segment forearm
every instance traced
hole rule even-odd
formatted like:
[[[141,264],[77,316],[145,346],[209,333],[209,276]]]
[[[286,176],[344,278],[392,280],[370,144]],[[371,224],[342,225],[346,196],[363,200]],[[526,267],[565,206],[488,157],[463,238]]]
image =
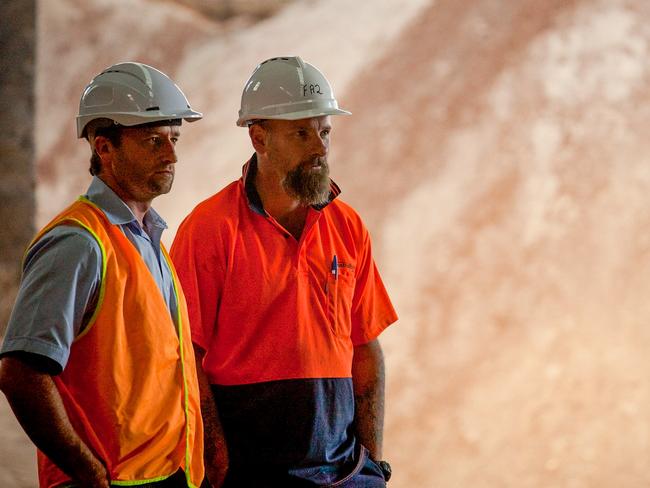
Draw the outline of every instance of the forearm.
[[[202,368],[202,362],[203,352],[195,346],[196,366],[200,392],[201,411],[204,427],[204,455],[207,477],[214,488],[221,488],[227,472],[229,462],[227,446],[223,430],[209,382]]]
[[[19,422],[31,440],[46,456],[75,481],[84,484],[82,486],[109,487],[109,480],[107,470],[78,435],[69,421],[60,396],[50,375],[36,371],[21,360],[13,357],[4,357],[0,363],[0,386]]]
[[[383,428],[384,418],[384,392],[385,376],[383,354],[378,341],[374,340],[367,344],[355,347],[352,369],[355,401],[355,431],[359,440],[369,451],[372,458],[379,461],[382,457]]]

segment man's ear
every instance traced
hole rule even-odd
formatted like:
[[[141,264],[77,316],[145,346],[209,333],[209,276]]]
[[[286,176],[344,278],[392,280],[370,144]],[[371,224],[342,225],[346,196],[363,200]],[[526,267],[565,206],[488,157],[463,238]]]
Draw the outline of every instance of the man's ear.
[[[262,125],[258,124],[254,124],[248,127],[249,134],[252,144],[254,148],[257,153],[263,154],[267,151],[269,132]]]
[[[102,136],[97,136],[92,140],[91,145],[92,149],[97,153],[99,157],[103,159],[110,153],[111,153],[114,147],[110,140],[106,137]]]

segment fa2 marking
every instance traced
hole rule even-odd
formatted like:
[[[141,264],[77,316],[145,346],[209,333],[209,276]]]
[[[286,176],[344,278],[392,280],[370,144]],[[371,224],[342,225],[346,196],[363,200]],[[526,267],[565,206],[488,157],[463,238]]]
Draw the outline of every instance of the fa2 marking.
[[[305,84],[304,86],[303,84],[303,96],[305,96],[308,94],[317,94],[321,95],[323,94],[321,90],[321,88],[319,84],[308,84],[310,85]]]

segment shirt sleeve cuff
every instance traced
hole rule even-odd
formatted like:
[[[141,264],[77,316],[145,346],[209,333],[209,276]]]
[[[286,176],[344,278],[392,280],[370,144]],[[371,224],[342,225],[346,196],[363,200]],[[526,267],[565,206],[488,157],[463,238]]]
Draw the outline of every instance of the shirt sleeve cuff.
[[[353,334],[352,338],[353,346],[359,346],[370,342],[375,339],[389,326],[397,321],[397,316],[392,315],[387,317],[383,320],[377,321],[375,325],[372,329],[367,329],[363,330],[358,334]]]
[[[26,337],[18,337],[5,340],[0,351],[0,357],[11,352],[25,352],[35,354],[46,357],[57,363],[63,371],[67,363],[69,356],[69,351],[51,343],[36,338]]]

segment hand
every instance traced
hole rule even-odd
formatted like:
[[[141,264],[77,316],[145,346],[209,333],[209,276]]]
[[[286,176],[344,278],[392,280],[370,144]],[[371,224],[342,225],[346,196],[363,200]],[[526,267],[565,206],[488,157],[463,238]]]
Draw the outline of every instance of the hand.
[[[212,488],[221,488],[223,485],[226,477],[227,471],[227,467],[221,466],[215,467],[206,467],[206,476],[209,481]]]
[[[216,456],[215,462],[206,463],[206,475],[208,480],[213,488],[221,488],[223,485],[227,474],[229,462],[228,455],[222,451],[220,451],[221,454]]]
[[[110,488],[110,480],[108,472],[105,466],[97,459],[93,459],[89,464],[84,467],[83,472],[78,473],[76,478],[81,488]]]

